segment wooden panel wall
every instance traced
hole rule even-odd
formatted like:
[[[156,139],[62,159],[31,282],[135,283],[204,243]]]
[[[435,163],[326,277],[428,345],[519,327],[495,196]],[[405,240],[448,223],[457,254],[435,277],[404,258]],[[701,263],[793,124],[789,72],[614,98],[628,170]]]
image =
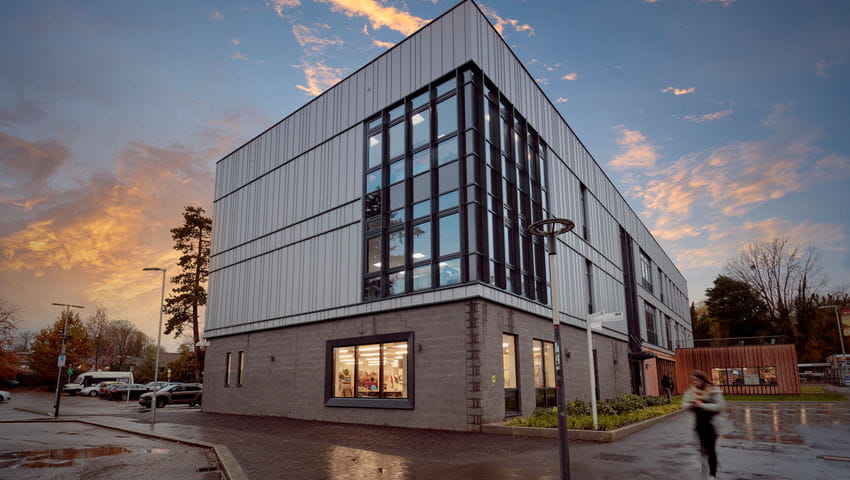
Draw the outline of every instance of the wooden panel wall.
[[[689,383],[690,373],[694,370],[701,370],[710,376],[712,368],[776,367],[776,385],[721,385],[724,394],[801,394],[797,365],[797,358],[794,344],[784,345],[739,346],[678,349],[676,353],[677,358],[676,369],[676,382],[682,392]]]

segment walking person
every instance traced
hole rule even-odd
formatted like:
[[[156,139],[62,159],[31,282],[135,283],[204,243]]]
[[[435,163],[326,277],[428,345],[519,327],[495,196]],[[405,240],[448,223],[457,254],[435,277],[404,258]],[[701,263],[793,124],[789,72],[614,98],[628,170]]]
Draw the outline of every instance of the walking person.
[[[662,378],[661,384],[663,392],[664,397],[669,401],[670,401],[672,397],[673,387],[673,378],[668,374],[666,372]]]
[[[691,384],[683,395],[682,404],[683,408],[691,410],[695,414],[696,430],[700,443],[700,449],[703,457],[707,457],[709,472],[709,480],[716,480],[717,460],[716,446],[717,432],[712,421],[714,417],[721,413],[725,406],[725,402],[721,389],[712,382],[705,373],[699,370],[694,370],[691,375]]]

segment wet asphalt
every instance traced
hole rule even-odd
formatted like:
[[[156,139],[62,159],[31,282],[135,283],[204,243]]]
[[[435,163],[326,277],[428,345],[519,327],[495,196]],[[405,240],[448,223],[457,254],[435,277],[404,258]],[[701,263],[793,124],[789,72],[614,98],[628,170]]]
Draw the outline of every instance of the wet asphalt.
[[[82,420],[87,424],[64,423],[54,420],[32,424],[31,420],[44,420],[53,403],[53,395],[42,393],[18,393],[10,404],[0,404],[0,423],[0,435],[0,478],[216,478],[215,460],[204,460],[211,450],[138,435],[174,437],[222,445],[238,466],[234,478],[270,479],[560,479],[557,439],[354,425],[277,418],[214,414],[183,406],[170,406],[157,411],[157,424],[152,426],[150,411],[134,405],[89,398],[63,397],[58,420]],[[850,402],[754,403],[728,403],[728,413],[735,430],[718,441],[719,465],[718,479],[754,480],[783,479],[827,480],[850,479]],[[570,441],[570,479],[699,479],[703,477],[691,415],[682,412],[614,443]],[[21,464],[3,464],[9,454],[55,448],[92,448],[107,446],[126,447],[133,452],[76,460],[79,470],[51,467],[56,476],[20,477]],[[127,475],[91,476],[90,472],[106,469],[112,461]],[[179,459],[167,460],[148,450],[171,449]],[[86,434],[57,436],[56,428],[66,432],[72,424]],[[26,427],[31,429],[28,438],[14,430]],[[72,442],[77,438],[87,439],[81,446]],[[180,466],[181,472],[167,470]]]

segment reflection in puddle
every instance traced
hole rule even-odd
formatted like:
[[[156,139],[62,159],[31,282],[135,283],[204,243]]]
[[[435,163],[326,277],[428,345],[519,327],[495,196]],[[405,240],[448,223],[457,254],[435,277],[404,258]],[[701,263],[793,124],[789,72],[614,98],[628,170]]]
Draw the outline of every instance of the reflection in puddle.
[[[98,447],[78,449],[68,448],[26,452],[15,452],[0,455],[0,460],[5,460],[4,466],[13,466],[17,461],[19,468],[46,468],[65,467],[74,466],[74,459],[89,458],[122,454],[131,453],[130,449],[124,447],[114,446],[105,446],[103,447]]]
[[[409,477],[408,465],[403,457],[379,453],[370,451],[339,446],[333,446],[327,451],[325,460],[329,478],[346,478],[355,480],[366,479],[372,480],[377,477],[393,479],[401,479]]]
[[[147,450],[148,453],[159,454],[165,454],[169,452],[169,449],[163,448],[152,448]]]

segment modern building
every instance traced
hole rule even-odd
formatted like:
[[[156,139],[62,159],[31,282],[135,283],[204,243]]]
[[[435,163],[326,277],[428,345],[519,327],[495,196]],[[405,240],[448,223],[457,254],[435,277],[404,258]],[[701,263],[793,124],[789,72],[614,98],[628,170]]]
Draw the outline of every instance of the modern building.
[[[584,328],[589,312],[624,311],[626,320],[608,324],[594,335],[594,358],[599,398],[657,388],[658,366],[673,358],[675,347],[692,346],[685,279],[475,3],[465,0],[217,163],[213,245],[205,335],[207,339],[204,409],[208,411],[440,429],[477,430],[480,425],[555,404],[553,335],[548,264],[543,240],[526,232],[530,223],[548,217],[571,218],[577,228],[559,237],[558,267],[562,349],[568,398],[590,398],[589,358]]]

